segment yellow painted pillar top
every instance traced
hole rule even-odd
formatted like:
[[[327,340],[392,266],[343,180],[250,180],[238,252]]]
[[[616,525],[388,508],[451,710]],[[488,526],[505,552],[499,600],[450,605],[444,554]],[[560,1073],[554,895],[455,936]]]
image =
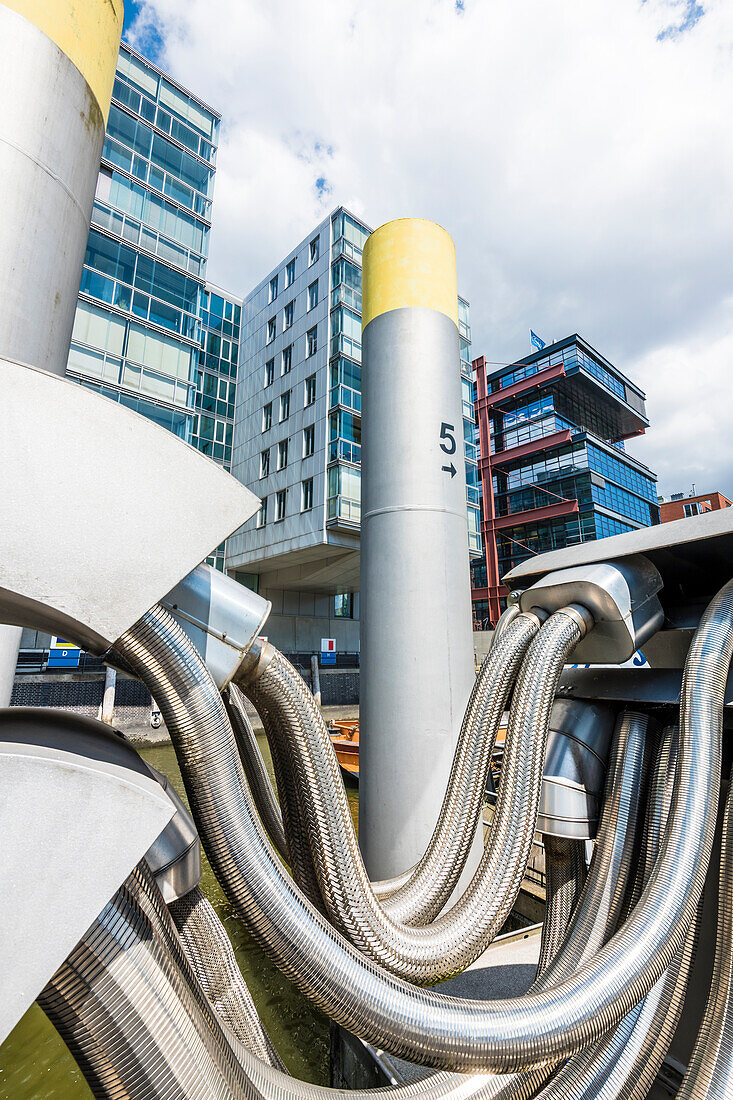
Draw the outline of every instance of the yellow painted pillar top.
[[[7,7],[15,11],[32,23],[56,44],[82,74],[94,94],[106,123],[109,112],[123,22],[123,0],[0,0]]]
[[[422,219],[400,219],[386,223],[368,237],[363,251],[363,297],[362,322],[364,329],[370,320],[388,311],[406,307],[423,307],[442,312],[458,325],[457,281],[455,247],[451,236],[436,223]]]

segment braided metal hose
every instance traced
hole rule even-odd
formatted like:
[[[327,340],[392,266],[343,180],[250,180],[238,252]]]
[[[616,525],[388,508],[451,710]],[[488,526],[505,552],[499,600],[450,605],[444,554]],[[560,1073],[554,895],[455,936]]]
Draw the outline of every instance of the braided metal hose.
[[[333,923],[364,953],[398,976],[423,984],[446,978],[462,970],[483,952],[505,922],[520,888],[531,849],[539,802],[546,736],[557,682],[572,649],[585,632],[587,623],[575,609],[559,610],[543,626],[530,645],[515,685],[502,768],[503,774],[491,832],[476,874],[458,902],[429,926],[416,928],[393,921],[387,911],[390,898],[382,907],[373,894],[361,856],[332,743],[320,713],[305,684],[285,658],[271,647],[265,648],[252,678],[242,686],[257,708],[264,710],[287,735],[296,768],[299,792],[308,814],[308,827],[320,888]],[[507,630],[502,640],[506,642],[523,624],[521,615]],[[504,707],[495,706],[496,721]]]
[[[288,860],[294,880],[312,904],[321,912],[325,912],[325,905],[321,894],[309,840],[306,815],[293,778],[293,764],[290,748],[280,731],[279,722],[270,713],[262,716],[264,730],[270,747],[283,819],[288,853]]]
[[[257,1100],[259,1094],[239,1062],[243,1049],[227,1032],[201,990],[180,943],[168,911],[147,865],[143,861],[129,876],[40,995],[38,1001],[67,1044],[96,1097],[118,1100],[123,1097],[150,1100]]]
[[[256,1057],[282,1071],[286,1069],[261,1022],[254,1002],[240,971],[229,939],[211,904],[198,886],[171,904],[168,908],[189,961],[208,1000],[221,1020]]]
[[[249,786],[262,821],[273,844],[283,859],[288,861],[289,856],[281,809],[272,787],[262,755],[253,729],[245,708],[243,696],[235,684],[231,683],[223,692],[224,703],[233,729]]]
[[[537,970],[537,978],[541,975],[555,956],[566,934],[570,920],[586,879],[585,840],[580,840],[554,837],[548,834],[543,837],[545,858],[546,905]]]
[[[408,985],[363,957],[314,910],[284,872],[261,827],[246,786],[234,739],[217,688],[186,636],[160,607],[152,608],[116,644],[158,700],[171,733],[194,816],[210,860],[235,909],[283,972],[336,1022],[383,1049],[414,1062],[453,1069],[513,1072],[569,1056],[617,1024],[652,987],[677,953],[698,902],[708,862],[714,824],[709,798],[720,756],[720,727],[707,682],[707,668],[722,679],[730,659],[731,589],[724,589],[705,614],[696,638],[709,657],[701,669],[695,646],[686,672],[688,706],[682,708],[680,769],[665,843],[642,902],[625,927],[574,976],[551,990],[491,1003],[455,999]]]
[[[687,1071],[678,1095],[679,1100],[722,1100],[733,1095],[733,820],[733,775],[730,776],[722,830],[716,947],[711,987],[702,1023]],[[724,677],[718,684],[721,701],[725,683]]]
[[[482,663],[465,711],[444,799],[434,832],[423,856],[418,863],[397,877],[371,883],[373,894],[381,900],[384,911],[395,923],[426,924],[441,910],[452,892],[464,867],[481,814],[487,775],[498,728],[512,684],[529,645],[539,629],[541,621],[535,613],[519,615],[518,608],[512,630],[495,645]],[[244,688],[262,716],[279,717],[281,737],[288,736],[281,728],[292,713],[282,714],[284,692],[295,692],[298,712],[310,720],[321,743],[321,751],[326,751],[326,730],[318,707],[295,670],[278,654],[286,682],[273,702],[267,696],[267,690],[256,684]],[[297,790],[304,806],[312,806],[310,788],[298,786],[297,768],[290,771],[285,767],[277,775],[278,787],[294,797]],[[342,822],[351,821],[339,774],[325,800],[341,806]],[[269,738],[272,755],[285,765],[291,752]],[[265,728],[274,734],[274,725],[265,723]]]
[[[532,991],[543,991],[575,974],[587,961],[593,958],[616,929],[633,867],[632,858],[636,846],[647,737],[647,716],[625,711],[617,720],[606,778],[605,793],[593,856],[581,896],[573,913],[567,933],[558,950],[532,987]],[[557,1064],[551,1064],[507,1077],[491,1095],[504,1100],[523,1100],[534,1095],[556,1072]]]
[[[410,925],[428,924],[440,912],[455,888],[468,856],[476,830],[480,824],[487,778],[496,737],[511,688],[525,656],[543,621],[537,614],[520,614],[517,610],[500,638],[496,638],[477,675],[464,715],[445,794],[436,826],[423,856],[407,875],[371,884],[375,895],[383,901],[383,908],[393,921]]]
[[[643,1001],[612,1031],[591,1047],[573,1057],[538,1095],[545,1100],[613,1100],[621,1096],[626,1100],[639,1100],[647,1095],[667,1051],[681,1014],[689,971],[693,961],[697,935],[698,920],[694,919],[685,943],[667,971]],[[649,794],[645,834],[648,875],[654,865],[668,816],[676,767],[676,729],[670,728],[664,732],[659,745]],[[629,892],[635,892],[638,882],[637,876]]]

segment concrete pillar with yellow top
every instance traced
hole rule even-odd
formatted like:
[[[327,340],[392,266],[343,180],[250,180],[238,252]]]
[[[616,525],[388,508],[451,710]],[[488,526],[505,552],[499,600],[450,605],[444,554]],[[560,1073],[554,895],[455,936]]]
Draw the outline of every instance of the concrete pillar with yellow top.
[[[463,714],[474,679],[455,250],[449,233],[433,222],[404,218],[382,226],[367,240],[363,257],[361,624],[360,843],[371,879],[385,879],[406,870],[422,856],[438,817]],[[459,890],[475,870],[481,853],[481,836],[477,835]]]
[[[0,356],[64,375],[85,248],[117,60],[123,17],[123,0],[0,0],[0,177],[3,181],[0,223]]]
[[[0,0],[0,181],[0,371],[4,360],[13,360],[64,376],[117,60],[123,17],[123,0]],[[0,706],[8,705],[21,632],[15,627],[0,626]],[[76,432],[69,425],[69,454],[48,459],[73,460]],[[13,409],[4,409],[2,416],[13,416]]]

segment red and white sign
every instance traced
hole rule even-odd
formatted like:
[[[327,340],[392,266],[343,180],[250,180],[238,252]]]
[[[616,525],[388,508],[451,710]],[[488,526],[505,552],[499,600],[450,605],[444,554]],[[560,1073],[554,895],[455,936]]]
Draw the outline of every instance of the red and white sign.
[[[321,638],[321,653],[336,653],[336,640],[333,638]]]

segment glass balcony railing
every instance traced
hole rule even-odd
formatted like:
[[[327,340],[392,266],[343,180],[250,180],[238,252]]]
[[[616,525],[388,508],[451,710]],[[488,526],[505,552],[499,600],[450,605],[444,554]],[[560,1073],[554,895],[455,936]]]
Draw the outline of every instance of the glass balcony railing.
[[[337,522],[343,522],[354,525],[360,524],[361,518],[361,501],[339,495],[335,497],[330,497],[327,502],[327,520],[332,523]]]
[[[362,249],[355,244],[349,241],[344,237],[342,237],[333,243],[332,250],[332,261],[338,259],[341,255],[361,265],[362,259]]]
[[[361,462],[361,445],[353,443],[343,439],[331,440],[330,446],[329,457],[330,462],[341,460],[354,464]]]
[[[361,401],[362,397],[361,392],[345,385],[341,384],[332,388],[330,392],[330,409],[340,406],[361,414]]]
[[[340,304],[344,304],[357,312],[361,313],[362,309],[362,294],[360,290],[357,290],[344,284],[340,284],[331,291],[331,309]]]

